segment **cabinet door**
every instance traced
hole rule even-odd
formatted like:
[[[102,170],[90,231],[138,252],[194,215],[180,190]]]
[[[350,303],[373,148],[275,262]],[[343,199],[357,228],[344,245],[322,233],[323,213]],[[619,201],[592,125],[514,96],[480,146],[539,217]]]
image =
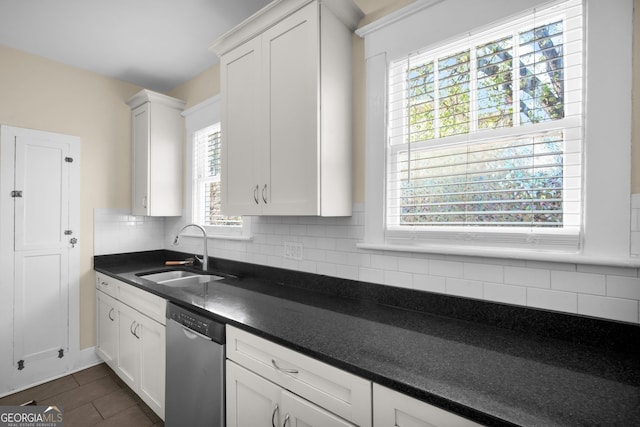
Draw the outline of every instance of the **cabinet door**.
[[[267,79],[268,101],[267,109],[269,118],[267,123],[268,151],[267,190],[265,194],[267,200],[263,212],[270,215],[317,215],[319,211],[319,80],[319,47],[318,4],[312,3],[278,23],[263,34],[262,43],[264,54],[264,73]]]
[[[375,426],[420,427],[478,427],[481,425],[464,418],[387,388],[374,383],[373,388],[373,398],[374,418],[373,422]]]
[[[281,388],[257,375],[243,368],[228,360],[226,364],[226,405],[227,427],[272,427],[272,425],[281,425],[280,420],[281,411],[278,404]]]
[[[137,312],[121,303],[118,303],[118,350],[117,367],[116,371],[124,382],[133,390],[137,390],[137,381],[139,377],[140,367],[139,335],[136,329],[137,327],[139,332],[139,324],[137,320]]]
[[[318,406],[291,393],[283,390],[281,396],[281,413],[283,427],[354,427],[355,425],[323,409]]]
[[[140,314],[138,318],[139,327],[135,329],[136,333],[139,337],[140,351],[140,361],[139,394],[143,401],[162,418],[164,418],[165,384],[165,349],[166,335],[164,326]]]
[[[118,344],[118,319],[117,302],[112,298],[100,291],[97,291],[97,354],[110,366],[116,370],[116,364]]]
[[[132,175],[132,211],[133,215],[148,215],[148,210],[149,166],[150,118],[149,103],[146,103],[132,110],[132,142],[133,146],[132,155]]]
[[[261,163],[267,160],[264,154],[264,139],[265,114],[261,68],[261,56],[260,37],[249,41],[221,57],[220,63],[221,83],[221,96],[223,101],[221,130],[222,134],[222,147],[221,151],[222,165],[222,212],[226,215],[257,214],[261,212],[261,193],[264,183],[262,179]]]

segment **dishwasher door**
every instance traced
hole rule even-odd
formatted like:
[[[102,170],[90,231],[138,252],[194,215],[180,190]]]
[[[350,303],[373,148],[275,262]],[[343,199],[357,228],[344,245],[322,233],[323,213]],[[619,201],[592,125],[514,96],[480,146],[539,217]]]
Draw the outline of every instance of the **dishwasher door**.
[[[166,326],[166,379],[165,402],[165,427],[181,427],[185,426],[196,427],[202,426],[213,427],[224,427],[224,362],[225,354],[224,345],[216,343],[212,339],[193,330],[171,319],[167,319]]]

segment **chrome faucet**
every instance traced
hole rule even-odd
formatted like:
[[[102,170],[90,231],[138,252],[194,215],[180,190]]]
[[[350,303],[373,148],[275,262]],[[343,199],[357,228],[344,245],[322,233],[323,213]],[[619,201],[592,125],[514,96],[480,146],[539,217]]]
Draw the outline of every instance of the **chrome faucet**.
[[[186,228],[191,227],[195,227],[201,230],[203,234],[203,258],[201,259],[195,256],[198,260],[202,262],[202,267],[203,271],[208,271],[208,258],[207,239],[207,235],[206,231],[202,226],[195,224],[188,224],[183,226],[177,234],[172,244],[174,245],[178,245],[180,235]]]

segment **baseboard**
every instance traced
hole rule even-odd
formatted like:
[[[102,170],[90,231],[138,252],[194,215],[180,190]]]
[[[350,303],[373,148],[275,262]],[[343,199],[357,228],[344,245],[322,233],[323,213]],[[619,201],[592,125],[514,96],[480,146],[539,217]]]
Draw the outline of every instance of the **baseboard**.
[[[49,382],[102,363],[104,362],[97,356],[95,347],[90,347],[77,352],[72,362],[71,362],[67,371],[38,381],[27,385],[22,386],[4,393],[0,393],[0,398]]]

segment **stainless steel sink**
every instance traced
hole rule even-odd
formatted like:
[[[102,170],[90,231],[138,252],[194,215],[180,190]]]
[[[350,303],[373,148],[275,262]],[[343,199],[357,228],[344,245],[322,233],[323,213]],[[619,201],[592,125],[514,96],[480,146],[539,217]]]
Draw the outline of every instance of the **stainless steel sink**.
[[[196,284],[200,284],[223,279],[225,277],[214,275],[202,274],[181,270],[172,270],[163,272],[144,274],[139,274],[138,276],[155,283],[173,287],[184,287]]]

